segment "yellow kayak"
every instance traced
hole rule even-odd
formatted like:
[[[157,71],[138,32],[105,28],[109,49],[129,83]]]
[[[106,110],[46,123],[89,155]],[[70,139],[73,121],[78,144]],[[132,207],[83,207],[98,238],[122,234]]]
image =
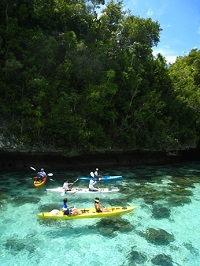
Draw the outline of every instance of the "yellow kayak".
[[[115,216],[131,212],[132,211],[137,207],[135,206],[128,206],[124,207],[110,207],[109,206],[108,211],[102,212],[96,212],[95,208],[79,209],[78,208],[78,213],[80,214],[68,216],[63,214],[63,211],[57,210],[52,210],[51,212],[47,212],[39,213],[38,216],[39,218],[44,219],[60,219],[69,220],[74,219],[93,218],[98,218]]]

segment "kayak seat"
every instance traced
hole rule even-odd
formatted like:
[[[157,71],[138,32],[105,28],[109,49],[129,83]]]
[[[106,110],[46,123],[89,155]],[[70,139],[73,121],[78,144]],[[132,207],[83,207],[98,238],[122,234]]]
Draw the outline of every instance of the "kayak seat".
[[[83,213],[88,213],[90,211],[86,209],[84,209],[80,211]]]

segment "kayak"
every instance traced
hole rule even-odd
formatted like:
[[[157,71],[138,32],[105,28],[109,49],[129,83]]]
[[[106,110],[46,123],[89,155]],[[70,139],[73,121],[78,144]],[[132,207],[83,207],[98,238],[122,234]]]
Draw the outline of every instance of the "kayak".
[[[102,193],[112,193],[119,192],[119,189],[115,189],[103,188],[99,188],[98,191],[91,191],[87,188],[73,188],[72,190],[64,192],[62,187],[56,187],[58,188],[46,189],[46,190],[50,192],[54,192],[66,194],[85,194]]]
[[[121,180],[122,178],[122,176],[103,176],[99,178],[93,178],[89,176],[87,177],[81,177],[77,179],[81,180],[90,181],[91,178],[96,181],[114,181]]]
[[[115,216],[120,215],[131,212],[132,211],[137,207],[134,206],[128,206],[124,207],[111,207],[107,209],[110,211],[102,212],[96,212],[95,208],[78,209],[79,213],[80,214],[70,216],[66,215],[63,214],[63,211],[59,210],[53,210],[50,212],[43,212],[38,214],[38,217],[42,219],[59,219],[68,220],[75,219],[94,218],[99,218]]]
[[[44,177],[42,181],[38,181],[34,180],[34,185],[35,187],[39,187],[45,184],[45,183],[47,179],[47,177],[48,176]]]

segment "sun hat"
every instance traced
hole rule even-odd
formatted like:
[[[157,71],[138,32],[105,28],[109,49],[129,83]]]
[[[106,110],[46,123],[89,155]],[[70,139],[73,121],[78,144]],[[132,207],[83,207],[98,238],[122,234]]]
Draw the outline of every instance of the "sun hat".
[[[44,171],[44,168],[41,168],[41,171]]]
[[[97,203],[99,203],[99,198],[95,198],[94,202],[95,201]]]

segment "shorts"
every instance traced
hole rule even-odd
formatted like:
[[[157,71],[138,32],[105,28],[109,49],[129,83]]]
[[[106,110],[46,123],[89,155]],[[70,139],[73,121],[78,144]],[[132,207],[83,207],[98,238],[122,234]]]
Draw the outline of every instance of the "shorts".
[[[71,214],[71,210],[67,209],[68,210],[64,211],[64,215],[70,215]]]

